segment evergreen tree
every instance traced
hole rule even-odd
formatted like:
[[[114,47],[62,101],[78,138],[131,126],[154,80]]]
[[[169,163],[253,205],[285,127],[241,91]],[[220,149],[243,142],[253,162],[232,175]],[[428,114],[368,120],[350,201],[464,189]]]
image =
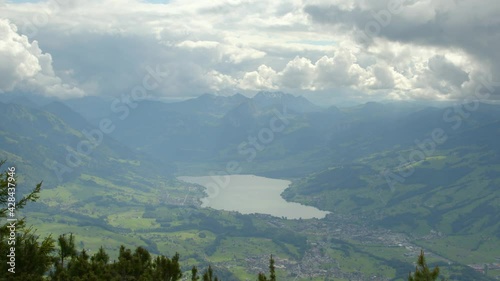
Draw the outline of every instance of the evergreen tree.
[[[205,272],[203,276],[203,281],[219,281],[217,277],[213,275],[213,270],[210,265],[209,265],[208,269]]]
[[[107,264],[109,261],[109,256],[105,251],[102,246],[101,246],[96,254],[91,258],[92,264]]]
[[[275,268],[274,263],[275,263],[272,255],[271,255],[269,263],[270,263],[269,267],[270,273],[270,281],[276,281]]]
[[[74,237],[72,233],[71,232],[69,238],[67,238],[65,234],[60,235],[58,239],[59,251],[59,258],[60,264],[63,268],[65,266],[64,262],[65,258],[75,256],[77,253],[75,245]]]
[[[17,219],[17,221],[8,222],[0,226],[0,267],[3,276],[7,275],[9,280],[42,280],[45,272],[47,272],[54,260],[51,255],[54,250],[54,240],[49,236],[40,241],[32,227],[26,228],[24,218],[17,218],[17,212],[25,206],[28,202],[32,202],[38,199],[42,183],[40,182],[30,193],[19,200],[14,200],[19,194],[17,187],[17,180],[15,167],[11,167],[0,174],[0,218],[3,222],[3,218]],[[11,258],[15,258],[15,269],[9,263]],[[16,257],[8,257],[11,253],[11,247],[16,250],[12,253]],[[0,161],[0,167],[6,162]],[[10,235],[15,232],[15,236]]]
[[[142,276],[149,276],[151,273],[151,265],[152,267],[151,260],[151,256],[150,254],[145,248],[141,247],[137,247],[132,256],[132,275],[137,279]],[[165,279],[160,279],[163,280]]]
[[[128,280],[132,278],[132,271],[133,271],[132,267],[133,259],[132,254],[130,249],[125,248],[125,246],[121,245],[119,251],[118,261],[113,263],[113,267],[117,274],[124,280]]]
[[[421,252],[418,258],[417,265],[415,269],[415,273],[412,275],[410,271],[408,278],[408,281],[432,281],[436,280],[439,276],[439,271],[440,273],[439,267],[436,266],[432,271],[428,268],[425,258],[423,250],[421,250]]]
[[[269,263],[269,267],[270,275],[269,279],[267,278],[265,274],[261,272],[261,273],[258,274],[258,281],[276,281],[275,268],[275,262],[272,255],[270,257]]]
[[[199,280],[199,276],[197,274],[198,271],[196,266],[193,266],[191,270],[191,281],[197,281]]]
[[[109,256],[105,251],[102,246],[101,246],[97,252],[90,258],[91,270],[97,278],[99,280],[112,280],[113,275],[111,269],[111,265],[107,263],[109,262]]]
[[[6,255],[2,255],[0,258],[2,261],[1,270],[7,274],[11,275],[8,280],[42,280],[44,275],[52,264],[54,259],[51,254],[54,250],[54,241],[50,236],[39,242],[39,237],[35,235],[32,228],[23,229],[23,230],[15,239],[15,274],[9,273],[6,270],[10,267],[5,260]],[[0,248],[2,253],[8,253],[11,251],[4,251],[4,249],[9,249],[11,245],[7,245],[6,241],[2,240]]]
[[[152,268],[153,268],[153,280],[157,280],[174,281],[182,279],[182,273],[181,268],[179,262],[180,255],[177,253],[170,259],[162,255],[155,258]]]
[[[57,242],[59,249],[57,252],[58,256],[54,260],[54,269],[49,276],[54,280],[58,281],[61,280],[69,280],[70,276],[67,266],[67,258],[70,258],[70,260],[77,256],[77,251],[75,245],[74,237],[72,233],[67,238],[66,234],[61,234],[58,238]]]
[[[92,272],[92,268],[90,263],[89,261],[89,257],[84,248],[80,253],[74,256],[68,263],[67,270],[68,274],[73,281],[76,277],[87,279],[94,275]]]

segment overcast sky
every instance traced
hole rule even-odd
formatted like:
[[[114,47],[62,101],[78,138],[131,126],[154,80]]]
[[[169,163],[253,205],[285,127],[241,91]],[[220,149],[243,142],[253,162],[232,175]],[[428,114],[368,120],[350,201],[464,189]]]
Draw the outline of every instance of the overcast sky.
[[[65,98],[89,95],[121,95],[141,84],[148,68],[155,69],[159,64],[165,69],[160,86],[150,95],[175,99],[198,96],[204,93],[227,95],[239,92],[249,95],[261,90],[278,90],[329,102],[348,99],[358,101],[381,100],[460,100],[471,98],[476,88],[486,81],[500,81],[500,0],[328,0],[252,1],[248,0],[178,1],[94,0],[0,1],[0,93],[29,92]],[[499,82],[488,99],[499,99]]]

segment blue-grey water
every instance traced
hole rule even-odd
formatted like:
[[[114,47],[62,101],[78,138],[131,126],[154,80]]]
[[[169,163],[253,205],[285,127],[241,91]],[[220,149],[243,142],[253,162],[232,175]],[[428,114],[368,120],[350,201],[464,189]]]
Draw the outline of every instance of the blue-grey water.
[[[236,211],[245,214],[250,214],[254,213],[267,214],[278,217],[284,217],[290,219],[297,219],[324,218],[329,212],[323,211],[314,207],[292,202],[288,202],[281,197],[281,193],[292,183],[288,180],[274,179],[252,175],[229,175],[224,177],[201,176],[197,177],[187,176],[178,177],[178,179],[188,183],[198,184],[205,187],[208,196],[202,199],[202,207],[208,207],[219,210]]]

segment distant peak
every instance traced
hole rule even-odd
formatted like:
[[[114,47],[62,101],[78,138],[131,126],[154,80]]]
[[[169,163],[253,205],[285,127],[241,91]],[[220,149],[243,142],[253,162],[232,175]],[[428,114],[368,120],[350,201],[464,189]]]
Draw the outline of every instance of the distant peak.
[[[382,103],[371,101],[368,102],[367,103],[366,101],[365,106],[370,107],[378,106],[379,107],[383,107],[384,105]]]
[[[201,95],[197,98],[205,99],[209,98],[211,99],[216,98],[216,95],[215,95],[211,93],[205,93]]]
[[[290,96],[292,95],[281,92],[275,92],[261,91],[257,93],[254,98],[271,98],[275,99],[284,97],[285,96]]]
[[[246,96],[244,96],[244,95],[240,93],[237,93],[235,94],[231,97],[238,98],[246,98]]]

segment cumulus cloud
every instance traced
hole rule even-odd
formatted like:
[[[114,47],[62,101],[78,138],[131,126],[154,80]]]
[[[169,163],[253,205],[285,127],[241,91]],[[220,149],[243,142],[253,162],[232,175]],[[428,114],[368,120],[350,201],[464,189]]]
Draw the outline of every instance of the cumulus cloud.
[[[0,20],[0,38],[2,38],[0,42],[0,56],[2,63],[0,68],[1,73],[0,88],[4,91],[12,90],[19,82],[27,78],[32,77],[41,70],[37,53],[32,51],[39,49],[35,41],[32,46],[28,41],[26,37],[19,36],[16,32],[17,31],[16,27],[5,20]]]
[[[287,63],[285,67],[279,71],[277,71],[265,65],[261,65],[258,70],[246,73],[240,83],[241,87],[247,89],[252,88],[257,89],[261,89],[265,88],[270,89],[299,89],[312,91],[325,90],[341,87],[349,87],[360,90],[379,89],[389,89],[394,87],[394,80],[392,72],[387,67],[377,66],[362,67],[358,62],[354,53],[346,49],[340,49],[333,57],[323,56],[314,62],[304,57],[296,57]]]
[[[4,19],[0,19],[0,92],[7,92],[15,90],[39,92],[47,96],[70,97],[80,96],[84,95],[83,91],[76,87],[63,82],[54,72],[52,65],[52,58],[50,54],[42,52],[37,41],[29,42],[27,37],[17,34],[17,26]]]
[[[500,56],[495,47],[500,44],[500,6],[497,0],[482,1],[479,6],[477,1],[469,0],[458,1],[444,0],[433,1],[427,0],[411,1],[407,0],[393,1],[355,1],[347,1],[349,5],[327,1],[315,1],[305,6],[304,10],[315,24],[330,27],[334,30],[343,30],[351,33],[354,40],[368,50],[376,50],[379,58],[390,60],[398,56],[406,65],[396,61],[391,62],[399,68],[407,68],[401,74],[412,81],[413,88],[407,90],[406,94],[415,98],[420,92],[424,98],[442,98],[446,95],[450,98],[460,98],[470,93],[468,85],[480,83],[475,78],[482,76],[500,80]],[[398,10],[392,8],[389,3],[399,2]],[[397,48],[404,48],[406,53],[398,53]],[[387,48],[386,52],[381,50],[382,46]]]
[[[257,71],[253,71],[245,73],[243,77],[239,83],[239,87],[246,90],[260,90],[267,89],[277,90],[278,88],[276,84],[277,74],[275,70],[265,65],[262,65],[258,67]]]
[[[485,76],[500,80],[500,56],[494,47],[500,45],[500,7],[495,0],[484,0],[479,7],[474,0],[401,0],[401,6],[388,7],[388,0],[313,0],[269,1],[259,0],[169,1],[164,4],[154,4],[136,0],[115,0],[59,1],[50,0],[33,3],[3,3],[0,15],[18,26],[17,36],[28,35],[24,49],[28,51],[22,56],[10,52],[1,60],[16,66],[16,71],[9,71],[10,78],[0,81],[2,90],[7,91],[22,86],[44,85],[45,94],[83,90],[88,93],[104,95],[120,95],[141,81],[147,66],[166,65],[171,73],[152,94],[160,96],[189,97],[207,92],[224,93],[237,91],[282,90],[305,94],[321,93],[330,97],[347,93],[372,99],[462,99],[471,93]],[[45,53],[41,52],[37,42],[42,46]],[[65,75],[66,70],[71,70],[71,75]],[[29,62],[35,58],[39,63]]]

